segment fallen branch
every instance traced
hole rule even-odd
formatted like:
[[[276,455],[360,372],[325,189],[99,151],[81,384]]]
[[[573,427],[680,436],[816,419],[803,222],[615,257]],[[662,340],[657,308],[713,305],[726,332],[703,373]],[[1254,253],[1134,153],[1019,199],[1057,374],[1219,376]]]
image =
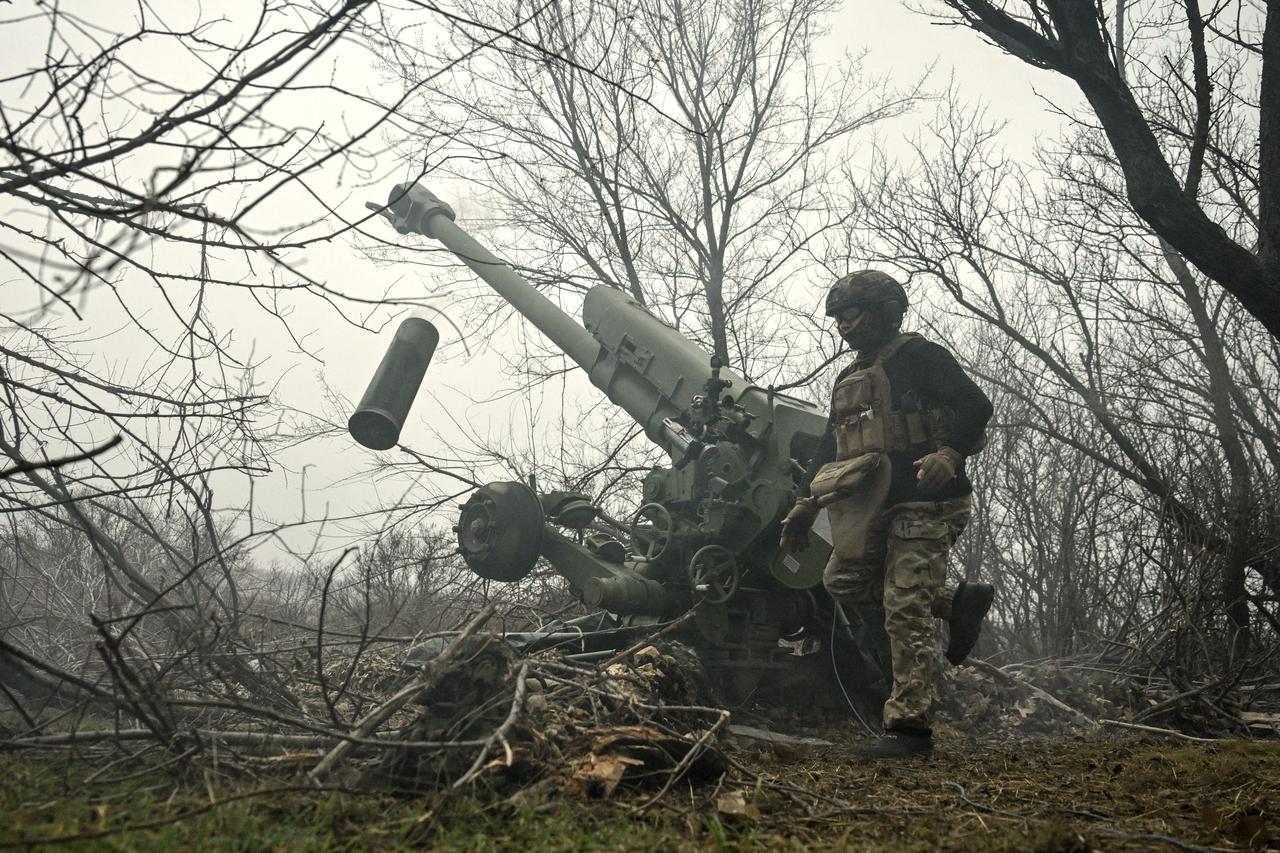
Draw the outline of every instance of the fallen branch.
[[[381,747],[399,747],[416,749],[439,748],[474,747],[482,745],[483,738],[466,741],[430,742],[422,741],[401,741],[380,736],[366,737],[353,733],[338,732],[325,727],[318,722],[276,713],[270,709],[245,703],[208,700],[174,700],[171,704],[178,706],[188,706],[202,708],[222,708],[239,711],[259,718],[302,729],[324,738],[330,742],[348,741],[355,745],[365,745]]]
[[[728,710],[718,709],[719,717],[693,744],[682,759],[671,771],[662,788],[647,801],[631,810],[631,814],[638,814],[642,813],[654,805],[662,798],[675,782],[679,780],[705,748],[707,743],[728,721],[731,715]]]
[[[1134,715],[1134,722],[1138,723],[1172,710],[1185,701],[1198,697],[1205,692],[1216,688],[1224,684],[1224,679],[1220,679],[1193,688],[1166,699]]]
[[[527,682],[529,665],[526,660],[521,666],[516,678],[516,685],[509,713],[503,722],[486,741],[480,752],[466,773],[453,783],[451,787],[458,788],[472,781],[481,771],[492,747],[500,742],[505,749],[507,766],[511,766],[512,752],[506,737],[518,719],[524,707],[527,691]]]
[[[749,725],[734,724],[727,727],[727,731],[731,734],[738,737],[786,746],[805,747],[830,747],[836,745],[831,741],[819,738],[795,736],[776,732]]]
[[[967,664],[1007,684],[1026,688],[1039,699],[1049,705],[1071,716],[1095,726],[1099,723],[1082,712],[1066,704],[1046,691],[1030,682],[979,659],[969,658]]]
[[[0,749],[26,749],[152,740],[163,742],[168,742],[149,727],[132,729],[93,731],[80,731],[23,738],[0,742]],[[231,746],[251,747],[266,746],[320,747],[332,744],[336,738],[322,735],[287,735],[248,731],[228,731],[197,729],[191,732],[202,738]],[[184,732],[178,731],[176,735],[181,736]]]
[[[432,686],[447,669],[447,665],[465,645],[467,640],[494,615],[497,606],[491,603],[484,608],[458,635],[442,653],[422,669],[409,685],[403,688],[360,720],[351,734],[361,738],[366,737],[410,700]],[[322,781],[357,745],[350,740],[344,740],[336,746],[307,774],[313,784],[320,785]]]
[[[1157,734],[1168,735],[1195,742],[1213,743],[1221,739],[1200,737],[1187,734],[1171,729],[1107,719],[1097,721],[1102,725],[1123,728]]]
[[[117,707],[128,708],[118,698],[111,693],[83,679],[49,663],[33,656],[0,638],[0,652],[7,654],[31,667],[96,698],[110,703]]]
[[[301,748],[319,748],[342,742],[357,746],[419,750],[471,748],[484,745],[486,740],[478,739],[451,741],[405,741],[383,736],[366,737],[341,733],[323,734],[282,734],[244,730],[193,729],[186,732],[178,731],[174,740],[188,734],[229,746],[246,747],[266,747],[285,746]],[[79,732],[37,736],[0,741],[0,749],[30,749],[152,740],[166,743],[166,739],[149,728]]]

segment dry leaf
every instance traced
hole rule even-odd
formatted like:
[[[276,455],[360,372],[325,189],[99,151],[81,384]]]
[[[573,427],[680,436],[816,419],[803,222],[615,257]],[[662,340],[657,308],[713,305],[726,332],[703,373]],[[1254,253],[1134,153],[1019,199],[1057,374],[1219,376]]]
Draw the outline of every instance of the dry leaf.
[[[621,781],[628,766],[643,765],[641,761],[617,755],[600,755],[591,752],[580,760],[572,776],[572,785],[586,796],[604,798],[610,797]]]
[[[755,807],[748,803],[743,792],[739,791],[723,793],[716,798],[716,807],[718,812],[723,815],[738,817],[747,817],[754,816],[756,812]]]

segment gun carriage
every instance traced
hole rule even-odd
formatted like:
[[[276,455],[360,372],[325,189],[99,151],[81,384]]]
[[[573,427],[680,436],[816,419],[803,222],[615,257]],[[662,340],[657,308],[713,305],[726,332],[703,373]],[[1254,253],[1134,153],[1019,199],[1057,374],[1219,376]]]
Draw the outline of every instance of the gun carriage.
[[[830,549],[820,520],[807,550],[789,555],[777,546],[781,520],[795,500],[805,460],[811,458],[826,424],[826,412],[805,401],[753,385],[620,290],[601,284],[586,292],[581,326],[456,224],[453,208],[419,185],[401,184],[392,191],[387,206],[376,205],[400,233],[417,233],[440,242],[577,364],[610,401],[628,413],[670,457],[669,466],[653,468],[643,481],[643,501],[622,538],[588,531],[600,513],[585,494],[540,492],[520,481],[493,482],[477,490],[463,505],[456,529],[461,555],[478,576],[495,581],[518,582],[543,558],[568,581],[585,605],[612,613],[612,627],[641,626],[693,612],[684,636],[732,700],[793,688],[800,682],[828,686],[836,660],[849,692],[876,693],[883,689],[870,635],[848,647],[849,632],[832,629],[840,615],[820,583]],[[426,366],[421,358],[409,369],[394,368],[395,341],[351,422],[352,434],[370,447],[391,447]],[[821,650],[804,656],[794,653],[802,646]],[[600,634],[616,643],[616,631]]]

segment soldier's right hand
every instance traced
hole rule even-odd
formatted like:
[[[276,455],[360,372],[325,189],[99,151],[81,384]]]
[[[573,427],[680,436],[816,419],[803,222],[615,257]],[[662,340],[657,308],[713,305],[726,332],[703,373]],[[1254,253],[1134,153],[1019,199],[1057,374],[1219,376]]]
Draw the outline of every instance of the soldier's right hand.
[[[782,523],[780,546],[783,550],[798,551],[806,549],[809,543],[809,532],[816,518],[818,510],[816,502],[811,498],[797,500],[795,505],[784,519]]]

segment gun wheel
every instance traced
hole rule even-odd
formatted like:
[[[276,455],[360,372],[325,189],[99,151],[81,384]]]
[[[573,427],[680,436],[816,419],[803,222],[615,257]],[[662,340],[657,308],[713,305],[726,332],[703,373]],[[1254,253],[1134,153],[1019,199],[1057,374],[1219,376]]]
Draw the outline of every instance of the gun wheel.
[[[659,503],[648,503],[641,506],[633,517],[629,526],[630,547],[633,554],[640,559],[652,562],[662,557],[668,550],[674,535],[674,521],[669,511]]]
[[[462,507],[456,529],[460,552],[471,569],[482,578],[503,582],[512,582],[524,578],[533,568],[540,552],[543,535],[543,513],[537,495],[521,482],[495,482],[479,488]]]
[[[737,592],[739,581],[739,572],[736,559],[731,551],[721,545],[707,545],[693,554],[688,569],[693,589],[703,602],[711,604],[720,604],[725,602]]]

